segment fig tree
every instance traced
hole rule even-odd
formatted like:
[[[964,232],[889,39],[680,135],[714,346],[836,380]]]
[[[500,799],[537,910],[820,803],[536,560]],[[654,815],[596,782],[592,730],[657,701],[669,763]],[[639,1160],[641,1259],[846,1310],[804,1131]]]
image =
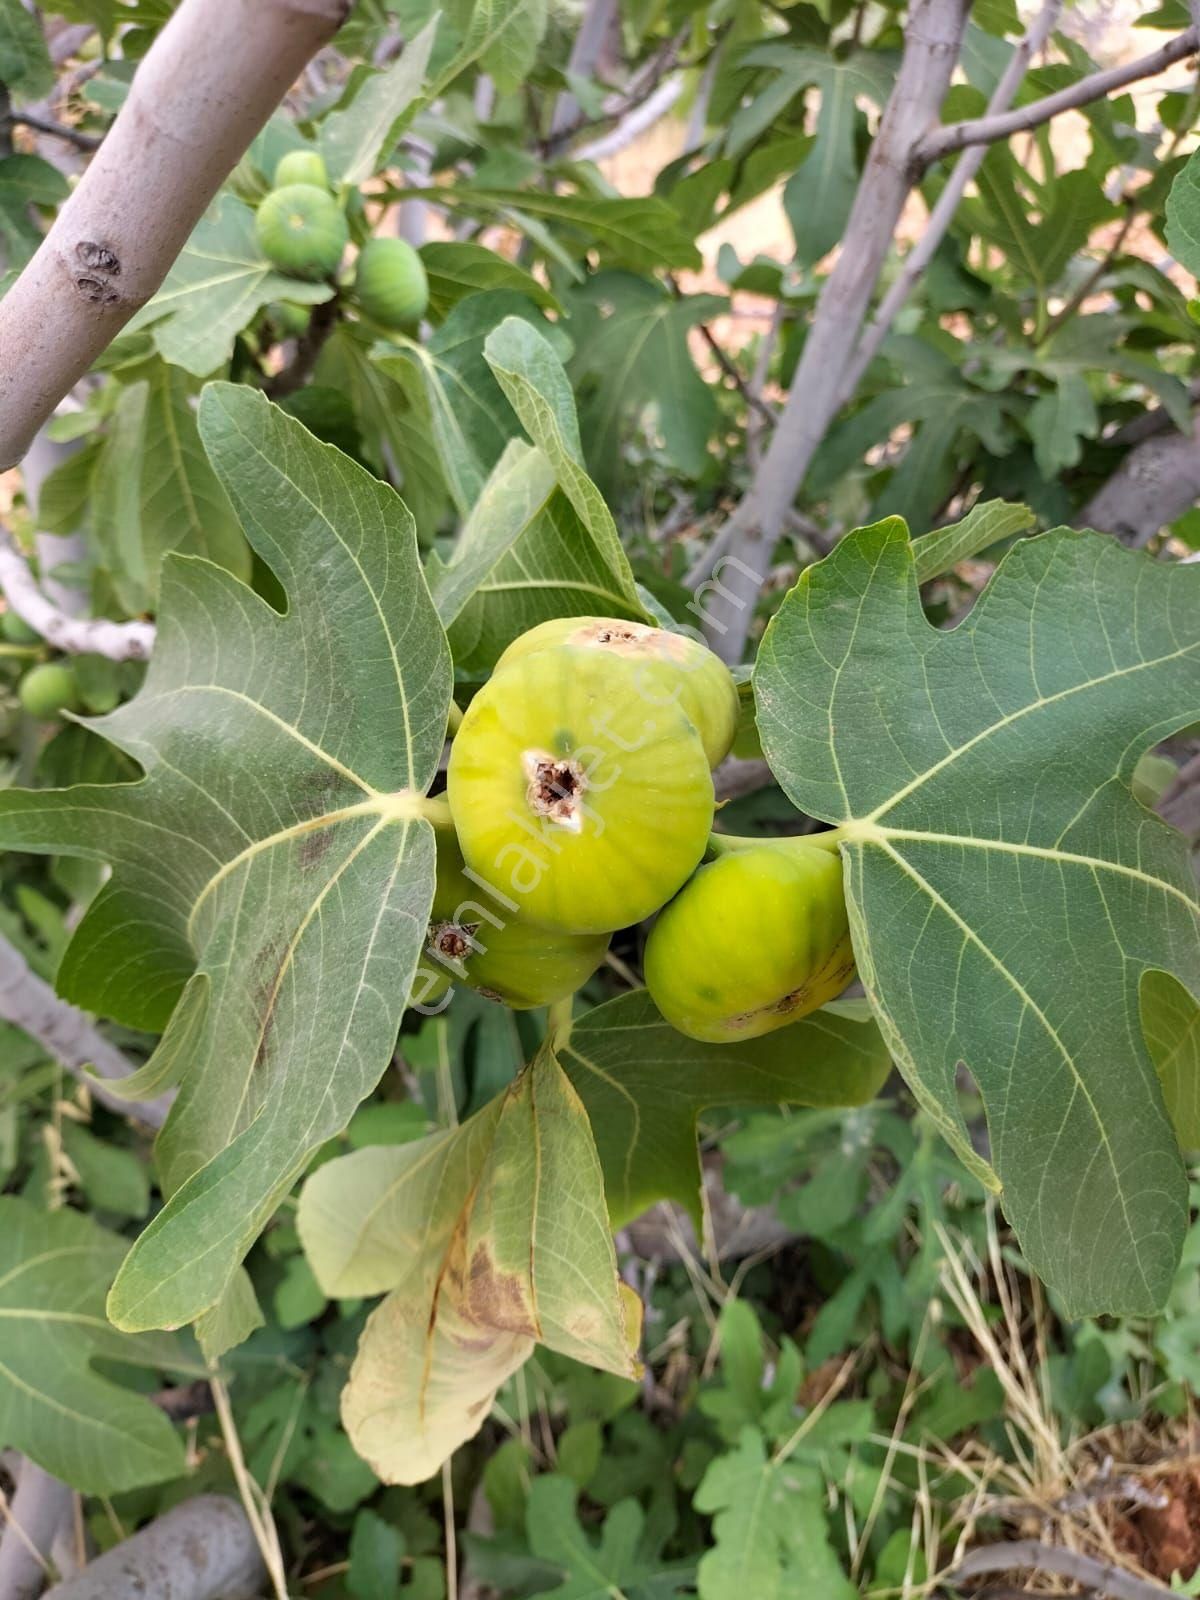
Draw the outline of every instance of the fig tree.
[[[684,883],[704,854],[714,806],[712,779],[704,747],[693,725],[674,700],[662,705],[640,693],[632,675],[601,650],[545,650],[513,659],[494,675],[472,701],[451,747],[447,795],[463,855],[473,874],[517,902],[523,919],[560,932],[607,933],[648,916]]]
[[[311,184],[292,184],[270,191],[256,212],[256,236],[265,258],[282,273],[298,278],[315,280],[330,276],[338,266],[349,236],[345,217],[331,194]]]
[[[838,854],[797,839],[746,843],[702,867],[658,917],[646,944],[644,970],[651,996],[668,1023],[687,1036],[711,1042],[727,1042],[754,1037],[787,1025],[821,1006],[844,989],[855,972]]]
[[[366,242],[358,256],[355,279],[355,293],[362,310],[375,321],[388,328],[401,329],[419,322],[428,305],[428,284],[424,265],[417,251],[403,239],[392,237],[373,237]]]
[[[566,934],[537,927],[522,920],[515,902],[503,893],[489,890],[467,876],[457,844],[446,832],[439,832],[437,878],[425,950],[413,987],[413,999],[428,1007],[453,983],[463,982],[490,998],[502,1001],[516,1010],[549,1005],[574,993],[601,964],[608,944],[607,934]]]
[[[74,671],[66,662],[55,661],[35,665],[23,676],[18,687],[18,697],[23,708],[31,716],[41,720],[52,719],[64,711],[77,711],[81,705]]]
[[[596,652],[625,665],[633,674],[636,685],[646,699],[660,705],[676,702],[700,734],[711,767],[717,765],[728,753],[738,725],[739,705],[736,684],[724,663],[707,647],[686,635],[639,623],[599,617],[554,618],[520,635],[499,658],[498,666],[549,648]]]
[[[289,152],[282,157],[275,168],[274,185],[276,189],[297,184],[311,185],[324,190],[329,188],[328,173],[323,159],[316,150],[298,149]]]

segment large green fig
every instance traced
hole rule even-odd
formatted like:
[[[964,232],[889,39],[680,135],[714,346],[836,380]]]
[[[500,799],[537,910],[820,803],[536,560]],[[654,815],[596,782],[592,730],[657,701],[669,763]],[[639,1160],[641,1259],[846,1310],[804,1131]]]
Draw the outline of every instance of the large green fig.
[[[608,934],[564,934],[531,925],[520,919],[516,902],[503,893],[491,892],[467,877],[456,841],[447,832],[439,831],[437,877],[425,952],[411,990],[413,1001],[429,1008],[453,983],[464,982],[485,995],[519,1010],[548,1005],[573,994],[602,963],[608,944]]]
[[[561,932],[602,933],[639,921],[663,904],[685,881],[703,856],[715,806],[711,774],[700,736],[676,703],[658,704],[640,694],[631,674],[601,651],[545,650],[512,660],[475,696],[452,743],[447,794],[463,856],[473,873],[516,901],[527,920]]]
[[[270,191],[256,212],[256,235],[261,249],[268,262],[289,276],[313,280],[329,277],[337,268],[349,238],[346,220],[335,199],[326,191],[311,184],[293,184]]]
[[[671,1025],[692,1038],[724,1043],[754,1037],[789,1024],[833,999],[848,985],[855,970],[838,854],[798,839],[748,843],[703,866],[661,913],[647,941],[643,971],[654,1003]]]
[[[419,322],[428,307],[428,283],[424,265],[417,251],[404,240],[394,237],[373,237],[365,243],[357,259],[354,291],[361,309],[373,320],[390,329],[402,329]]]
[[[277,189],[297,184],[311,185],[324,190],[329,188],[328,174],[324,160],[316,150],[298,149],[289,152],[280,159],[275,170],[273,186]]]
[[[23,676],[18,687],[18,697],[23,708],[31,716],[41,720],[50,720],[65,711],[77,711],[80,707],[78,683],[70,664],[55,661],[35,665]]]
[[[554,618],[527,631],[510,644],[498,661],[498,668],[529,654],[552,648],[574,651],[594,651],[628,667],[642,696],[660,706],[676,702],[699,732],[711,767],[716,765],[728,754],[738,724],[739,706],[737,687],[727,667],[712,651],[687,635],[635,622],[599,617]]]

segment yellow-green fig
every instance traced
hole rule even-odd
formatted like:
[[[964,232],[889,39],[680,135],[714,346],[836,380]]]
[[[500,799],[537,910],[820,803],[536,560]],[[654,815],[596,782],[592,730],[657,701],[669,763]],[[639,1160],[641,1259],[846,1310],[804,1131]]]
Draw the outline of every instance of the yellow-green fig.
[[[840,860],[836,853],[799,840],[748,842],[702,867],[659,916],[646,944],[644,970],[651,997],[668,1023],[687,1036],[711,1042],[728,1042],[755,1037],[794,1022],[837,996],[852,979],[854,970]]]
[[[552,619],[527,631],[509,645],[496,664],[499,668],[519,658],[551,648],[595,652],[624,665],[632,674],[641,694],[658,706],[677,703],[699,732],[711,767],[717,765],[730,750],[739,720],[738,690],[727,667],[710,649],[687,635],[657,627],[611,618],[585,616]]]
[[[272,190],[258,207],[255,220],[257,241],[267,261],[285,274],[302,279],[315,280],[328,277],[337,269],[349,237],[346,218],[332,195],[312,184],[300,183]]]
[[[35,665],[23,676],[18,687],[18,697],[23,708],[29,715],[41,720],[50,720],[65,711],[78,711],[81,705],[77,680],[70,664],[55,661]]]
[[[356,262],[355,295],[362,310],[375,321],[390,329],[403,329],[419,322],[428,307],[428,281],[422,258],[409,243],[397,237],[373,237],[364,244]]]
[[[328,175],[324,160],[315,149],[297,149],[288,152],[277,163],[274,176],[274,185],[276,189],[296,184],[307,184],[323,189],[329,189]]]
[[[546,650],[512,659],[475,696],[452,743],[448,774],[448,799],[462,853],[471,872],[516,901],[525,920],[561,932],[606,933],[641,920],[659,907],[684,883],[703,856],[714,810],[713,784],[704,747],[693,725],[673,700],[661,705],[640,694],[632,676],[599,650]]]
[[[467,876],[456,841],[444,830],[438,834],[437,878],[425,949],[412,989],[412,1000],[428,1009],[452,984],[461,982],[517,1010],[548,1005],[574,994],[601,964],[608,946],[608,934],[564,934],[531,925],[521,919],[515,902],[503,893],[492,891]]]

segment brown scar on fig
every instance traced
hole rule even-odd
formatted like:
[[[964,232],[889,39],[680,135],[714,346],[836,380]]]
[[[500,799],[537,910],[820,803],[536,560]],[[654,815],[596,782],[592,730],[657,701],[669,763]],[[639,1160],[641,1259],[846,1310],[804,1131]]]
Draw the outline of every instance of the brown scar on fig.
[[[668,630],[636,623],[593,622],[580,627],[571,638],[572,643],[581,646],[598,646],[618,655],[683,657],[686,652],[686,641]]]
[[[573,758],[560,759],[545,751],[530,749],[523,752],[522,763],[527,782],[526,798],[529,808],[535,815],[544,817],[571,832],[579,833],[582,829],[584,807],[582,797],[587,787],[587,779],[582,764]]]

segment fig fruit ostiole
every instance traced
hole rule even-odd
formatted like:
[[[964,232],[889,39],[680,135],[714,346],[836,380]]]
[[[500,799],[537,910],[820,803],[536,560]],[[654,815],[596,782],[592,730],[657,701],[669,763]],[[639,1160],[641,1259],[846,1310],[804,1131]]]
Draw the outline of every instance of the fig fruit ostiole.
[[[560,932],[606,933],[641,920],[662,905],[686,880],[704,855],[714,807],[712,778],[703,744],[691,722],[675,702],[641,694],[632,675],[599,650],[548,650],[517,656],[498,670],[472,701],[451,746],[447,794],[462,853],[471,872],[517,902],[523,919]]]
[[[522,922],[512,898],[490,892],[467,877],[454,834],[439,828],[437,839],[437,877],[425,948],[413,985],[411,1001],[429,1010],[451,985],[461,982],[515,1009],[548,1006],[575,993],[603,961],[609,940],[606,934],[573,935],[554,932]]]
[[[680,1032],[708,1042],[731,1042],[755,1037],[794,1022],[837,996],[853,978],[855,968],[838,853],[799,839],[759,840],[717,840],[723,852],[700,869],[662,912],[649,935],[643,967],[651,997],[667,1021]]]
[[[299,183],[272,190],[259,205],[255,218],[256,238],[266,260],[284,274],[305,280],[317,280],[331,276],[337,268],[349,238],[348,226],[343,212],[331,194],[313,184]]]
[[[633,671],[637,688],[649,700],[662,706],[677,703],[699,732],[711,767],[715,767],[729,752],[739,721],[738,689],[727,667],[711,650],[689,636],[646,624],[605,617],[582,616],[552,619],[525,632],[509,645],[497,662],[498,669],[518,659],[550,648],[597,652]]]
[[[362,310],[373,320],[390,329],[403,329],[418,323],[427,310],[429,295],[425,267],[417,251],[404,240],[392,237],[373,237],[365,243],[357,259],[355,275],[355,295]]]

